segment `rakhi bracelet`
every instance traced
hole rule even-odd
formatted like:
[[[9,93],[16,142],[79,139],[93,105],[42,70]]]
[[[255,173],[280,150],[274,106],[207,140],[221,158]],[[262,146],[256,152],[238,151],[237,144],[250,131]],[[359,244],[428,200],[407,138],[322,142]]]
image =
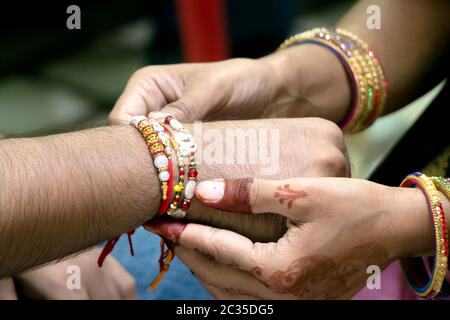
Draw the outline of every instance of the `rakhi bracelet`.
[[[186,212],[179,210],[178,207],[184,186],[185,176],[185,167],[184,156],[180,150],[178,142],[175,141],[169,129],[163,124],[160,124],[165,128],[165,132],[168,134],[170,142],[177,155],[178,162],[179,174],[178,183],[174,185],[173,190],[175,193],[174,199],[170,204],[166,213],[174,218],[182,219],[186,216]]]
[[[340,125],[343,131],[347,133],[355,133],[363,130],[370,126],[382,113],[386,100],[387,84],[381,64],[372,50],[360,39],[351,33],[341,29],[331,30],[324,28],[318,28],[292,36],[280,46],[281,50],[295,45],[312,43],[320,45],[328,49],[339,58],[346,71],[352,85],[353,97],[352,102],[352,106],[346,117]]]
[[[161,190],[162,192],[160,209],[157,214],[158,215],[164,214],[170,201],[171,191],[171,183],[173,176],[173,168],[171,159],[171,155],[168,151],[167,146],[167,140],[161,138],[164,133],[164,128],[160,127],[157,122],[151,122],[146,116],[136,116],[132,118],[132,124],[140,131],[148,147],[153,160],[153,162],[158,171],[158,177],[161,183]]]
[[[186,131],[181,123],[172,117],[167,117],[163,120],[150,120],[158,123],[153,125],[161,132],[160,137],[165,142],[166,148],[172,147],[173,152],[177,155],[179,174],[178,182],[173,188],[175,195],[172,203],[163,209],[171,217],[180,219],[185,217],[191,201],[195,194],[197,171],[196,171],[194,154],[197,148],[197,146],[192,135]],[[149,290],[154,290],[158,285],[169,268],[175,254],[169,246],[165,250],[165,240],[161,238],[160,248],[161,252],[159,260],[159,273],[149,286]],[[185,164],[184,157],[189,157],[189,168],[188,177],[189,181],[184,186],[185,178]],[[182,195],[184,189],[184,198],[180,207],[179,205]]]
[[[174,202],[171,205],[168,211],[168,215],[172,216],[175,218],[184,218],[190,206],[191,201],[195,194],[197,176],[199,175],[196,167],[195,154],[197,146],[193,137],[190,133],[185,130],[182,124],[171,116],[167,116],[164,120],[164,123],[169,126],[175,131],[172,135],[180,152],[181,156],[188,158],[189,163],[188,176],[188,180],[185,186],[178,185],[177,189],[174,190],[176,193]],[[184,197],[180,207],[178,207],[179,201],[180,203],[181,194],[184,189]],[[182,180],[184,183],[184,176]]]
[[[415,257],[401,259],[400,261],[409,285],[417,296],[429,298],[435,298],[439,293],[443,284],[447,270],[448,254],[448,244],[446,220],[442,204],[439,193],[434,184],[432,179],[421,173],[417,172],[407,176],[399,187],[416,187],[422,190],[426,198],[428,206],[432,215],[436,240],[435,251],[435,258],[431,274],[431,277],[427,272],[423,259]]]

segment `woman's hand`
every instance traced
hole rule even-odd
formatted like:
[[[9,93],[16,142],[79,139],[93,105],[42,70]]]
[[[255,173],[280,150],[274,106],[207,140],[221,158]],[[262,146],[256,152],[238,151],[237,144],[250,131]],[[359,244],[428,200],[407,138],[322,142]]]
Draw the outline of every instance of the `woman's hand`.
[[[250,118],[258,118],[267,111],[268,106],[276,102],[279,86],[275,80],[273,71],[269,64],[258,60],[246,59],[233,59],[214,63],[192,64],[180,64],[164,66],[151,66],[140,69],[130,79],[125,90],[112,111],[109,118],[111,122],[118,120],[129,121],[133,115],[142,114],[146,115],[155,111],[160,111],[171,114],[180,121],[189,122],[202,119],[207,117],[217,119]]]
[[[99,269],[96,262],[101,250],[97,248],[63,261],[45,266],[35,270],[27,272],[17,277],[21,292],[25,297],[35,299],[55,299],[59,300],[74,299],[78,300],[83,299],[97,300],[136,299],[136,291],[134,278],[122,267],[120,263],[111,256],[107,257],[102,268]],[[71,274],[66,272],[71,264],[80,267],[80,289],[74,289],[72,290],[67,287],[67,279]]]
[[[204,119],[238,119],[317,116],[337,122],[344,116],[350,101],[350,89],[344,70],[335,56],[324,48],[314,45],[303,45],[296,48],[282,51],[260,59],[233,59],[219,62],[196,64],[181,64],[161,66],[151,66],[140,69],[131,77],[123,93],[109,116],[109,123],[129,122],[133,115],[149,115],[153,112],[158,111],[175,116],[179,121],[188,122]]]
[[[368,277],[367,266],[376,265],[382,269],[395,259],[426,251],[433,246],[432,223],[428,213],[426,203],[420,190],[388,187],[362,180],[345,178],[299,178],[286,180],[230,180],[201,182],[197,190],[197,197],[205,204],[211,207],[254,214],[272,212],[287,218],[287,231],[277,242],[259,243],[231,231],[191,223],[184,225],[179,222],[162,222],[151,224],[148,229],[175,242],[175,253],[185,263],[216,298],[231,299],[249,298],[268,299],[349,299],[365,285]],[[172,228],[171,224],[177,224],[177,228]]]

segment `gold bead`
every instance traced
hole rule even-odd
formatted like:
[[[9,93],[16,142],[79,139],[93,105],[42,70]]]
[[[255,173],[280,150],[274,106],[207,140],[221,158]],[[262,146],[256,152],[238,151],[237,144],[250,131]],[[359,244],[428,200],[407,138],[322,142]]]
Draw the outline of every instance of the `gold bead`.
[[[179,184],[178,184],[174,186],[174,190],[175,192],[179,192],[183,190],[184,188],[184,186]]]

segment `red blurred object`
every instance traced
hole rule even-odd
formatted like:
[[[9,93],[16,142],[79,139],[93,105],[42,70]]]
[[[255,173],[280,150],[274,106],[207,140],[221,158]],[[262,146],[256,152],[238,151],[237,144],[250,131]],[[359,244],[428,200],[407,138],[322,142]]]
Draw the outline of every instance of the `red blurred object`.
[[[214,61],[226,59],[230,56],[227,25],[225,0],[177,0],[176,2],[179,25],[184,57],[187,62],[199,62]]]

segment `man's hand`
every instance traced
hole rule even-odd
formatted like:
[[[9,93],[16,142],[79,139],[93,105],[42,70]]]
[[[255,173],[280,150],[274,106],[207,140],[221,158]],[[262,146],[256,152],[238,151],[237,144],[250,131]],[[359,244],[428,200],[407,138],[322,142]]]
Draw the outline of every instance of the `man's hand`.
[[[216,178],[210,174],[219,169],[225,179],[260,177],[268,179],[285,179],[293,177],[343,177],[350,176],[350,168],[346,148],[341,130],[336,125],[329,121],[317,118],[299,118],[297,119],[267,119],[255,121],[238,122],[239,125],[227,128],[236,128],[260,130],[269,130],[274,128],[279,130],[279,141],[266,141],[267,145],[258,144],[257,148],[273,148],[270,144],[279,143],[278,170],[271,175],[267,176],[261,175],[261,168],[266,166],[260,163],[239,165],[235,164],[224,164],[212,167],[208,166],[200,167],[199,174],[199,180]],[[191,221],[231,230],[245,235],[255,241],[276,241],[285,231],[286,225],[284,217],[270,213],[258,215],[244,215],[205,207],[201,202],[194,200],[188,213],[187,218]],[[212,129],[216,125],[222,128],[226,128],[221,122],[211,123]],[[243,148],[249,151],[252,141],[247,141]],[[203,148],[208,148],[209,145],[203,142]]]
[[[239,127],[247,129],[251,128],[256,130],[263,129],[278,128],[280,136],[279,143],[279,167],[277,171],[267,178],[274,179],[284,179],[293,177],[350,176],[350,171],[342,134],[336,125],[326,120],[315,118],[301,118],[299,119],[280,119],[240,122]],[[234,231],[243,235],[254,241],[268,242],[277,240],[286,232],[286,220],[283,216],[270,213],[255,215],[245,215],[234,212],[226,212],[217,208],[208,208],[200,201],[194,200],[186,218],[191,221]],[[206,166],[199,170],[199,179],[212,179],[218,176],[210,176],[214,171],[219,169],[225,179],[246,178],[241,186],[236,186],[235,190],[242,190],[248,178],[261,176],[260,170],[262,165],[258,163],[251,165],[224,164],[215,169]],[[150,226],[156,224],[165,229],[165,233],[170,235],[169,239],[175,240],[184,224],[180,223],[167,224],[158,220],[149,222]],[[198,200],[202,200],[202,192],[207,192],[201,183],[198,187]],[[222,128],[221,122],[211,124]],[[267,147],[270,151],[270,146],[262,146],[257,147]],[[234,211],[240,211],[237,206]],[[204,144],[204,149],[209,146]],[[240,210],[245,211],[245,206]],[[244,148],[249,148],[247,144]]]
[[[93,249],[76,257],[42,267],[32,271],[27,272],[17,277],[18,282],[22,292],[25,297],[35,299],[55,299],[59,300],[76,299],[110,300],[123,299],[136,299],[136,291],[134,278],[111,256],[107,257],[102,268],[99,269],[96,262],[100,253],[100,249]],[[70,274],[67,273],[68,267],[72,265],[80,267],[81,289],[69,289],[66,283]]]

